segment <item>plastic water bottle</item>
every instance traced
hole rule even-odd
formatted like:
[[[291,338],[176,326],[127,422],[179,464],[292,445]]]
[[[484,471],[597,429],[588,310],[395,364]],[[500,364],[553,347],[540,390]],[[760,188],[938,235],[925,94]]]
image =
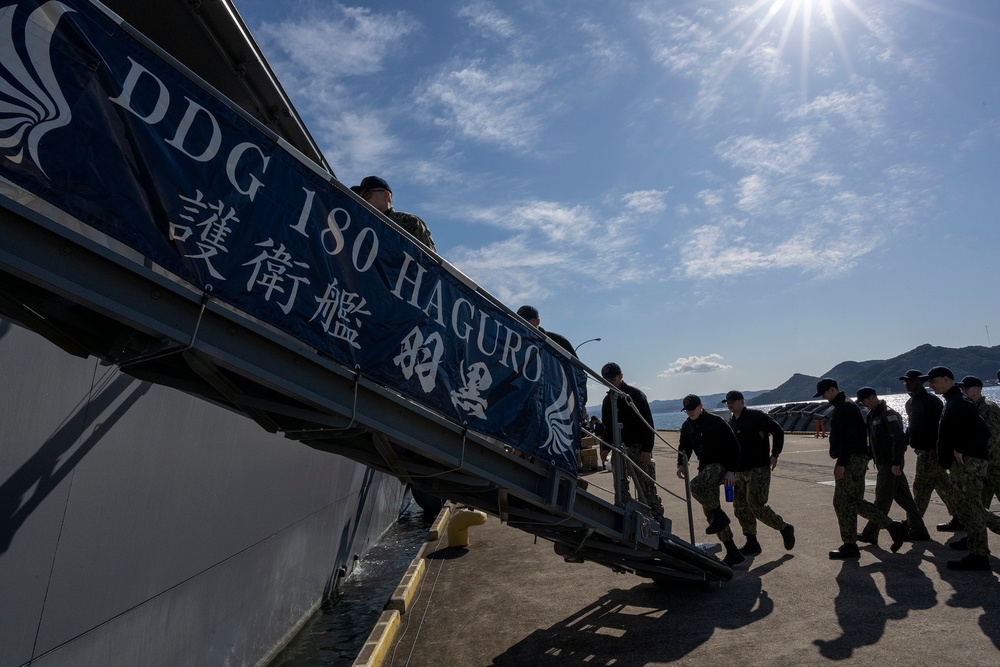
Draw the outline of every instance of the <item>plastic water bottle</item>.
[[[725,485],[725,496],[726,502],[733,503],[733,486],[729,485]]]

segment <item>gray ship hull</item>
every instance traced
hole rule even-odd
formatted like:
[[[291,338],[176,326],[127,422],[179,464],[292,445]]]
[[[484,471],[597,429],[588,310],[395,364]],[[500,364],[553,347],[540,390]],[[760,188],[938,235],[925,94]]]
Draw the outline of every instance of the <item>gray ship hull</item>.
[[[399,481],[351,461],[267,433],[242,415],[170,388],[141,381],[95,359],[73,357],[27,329],[0,321],[0,407],[0,665],[253,665],[268,656],[328,592],[342,566],[349,569],[397,516],[404,489]]]

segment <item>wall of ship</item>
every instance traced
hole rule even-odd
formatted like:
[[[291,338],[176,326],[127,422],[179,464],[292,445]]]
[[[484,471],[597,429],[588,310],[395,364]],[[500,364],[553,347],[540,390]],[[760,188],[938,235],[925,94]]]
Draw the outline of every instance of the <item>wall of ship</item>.
[[[179,391],[140,381],[92,358],[79,360],[18,325],[0,321],[0,662],[0,667],[28,665],[253,665],[265,658],[328,593],[342,567],[348,569],[398,516],[404,489],[398,481],[345,459],[269,434],[245,417]]]

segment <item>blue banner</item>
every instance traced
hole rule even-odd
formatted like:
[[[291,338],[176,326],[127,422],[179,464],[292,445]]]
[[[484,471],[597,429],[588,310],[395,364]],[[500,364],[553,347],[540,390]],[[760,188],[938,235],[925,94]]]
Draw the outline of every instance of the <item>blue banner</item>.
[[[473,430],[492,436],[538,459],[574,472],[585,376],[566,359],[546,345],[544,336],[480,295],[430,253],[351,196],[329,176],[306,164],[221,99],[127,34],[100,8],[87,0],[31,1],[0,5],[0,175],[80,221],[121,242],[217,299],[280,329],[340,363]]]

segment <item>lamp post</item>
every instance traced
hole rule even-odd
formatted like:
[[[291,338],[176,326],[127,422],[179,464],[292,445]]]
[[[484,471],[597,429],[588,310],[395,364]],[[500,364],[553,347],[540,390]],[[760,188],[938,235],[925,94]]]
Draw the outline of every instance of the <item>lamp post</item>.
[[[578,354],[578,350],[584,345],[586,344],[586,343],[598,341],[596,342],[603,340],[600,337],[589,339],[585,341],[574,347],[574,351]]]

